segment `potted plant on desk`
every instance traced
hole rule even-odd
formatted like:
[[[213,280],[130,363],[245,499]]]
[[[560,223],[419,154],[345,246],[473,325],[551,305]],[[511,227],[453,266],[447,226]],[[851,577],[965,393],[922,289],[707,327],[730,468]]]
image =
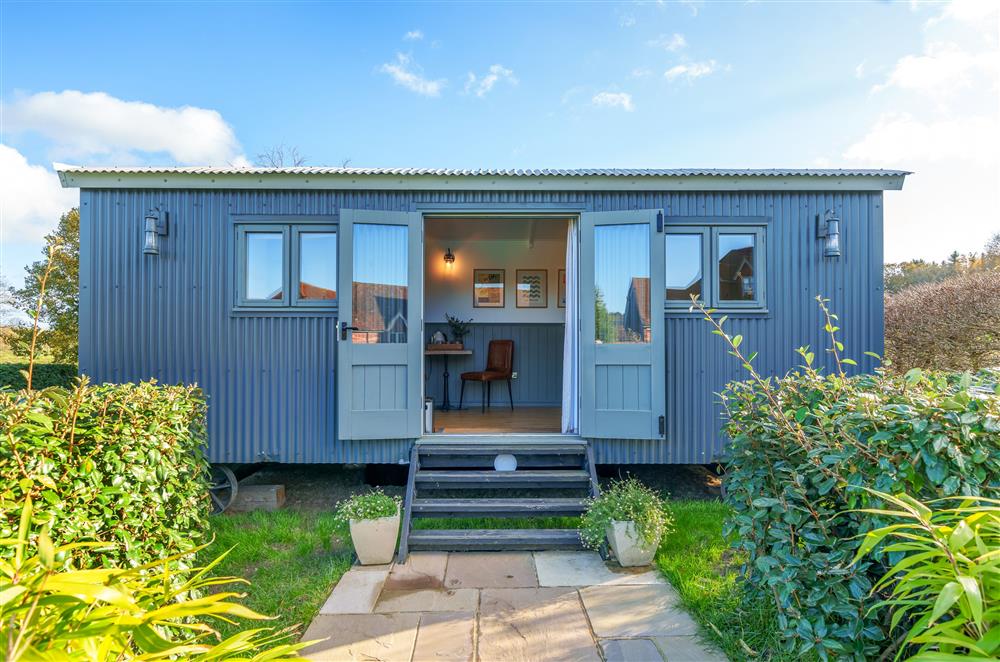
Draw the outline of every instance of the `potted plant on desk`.
[[[446,319],[450,329],[452,342],[458,345],[458,349],[464,348],[464,337],[469,334],[472,321],[472,319],[465,321],[446,313]]]

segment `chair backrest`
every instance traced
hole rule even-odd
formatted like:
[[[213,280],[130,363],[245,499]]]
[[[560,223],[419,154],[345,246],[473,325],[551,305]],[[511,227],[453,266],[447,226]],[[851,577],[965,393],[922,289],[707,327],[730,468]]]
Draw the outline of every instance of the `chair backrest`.
[[[509,376],[512,372],[514,344],[513,340],[491,340],[489,344],[486,371],[501,373]]]

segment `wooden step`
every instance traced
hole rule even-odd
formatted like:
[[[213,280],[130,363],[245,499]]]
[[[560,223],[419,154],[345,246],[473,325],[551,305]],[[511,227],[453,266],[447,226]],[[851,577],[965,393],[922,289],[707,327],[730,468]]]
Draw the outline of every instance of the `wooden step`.
[[[562,444],[537,444],[499,443],[486,445],[482,444],[445,444],[423,443],[417,447],[421,457],[432,455],[471,455],[494,456],[501,454],[528,455],[532,454],[553,455],[584,455],[586,451],[586,443]]]
[[[436,529],[434,530],[414,530],[410,532],[408,539],[409,550],[460,551],[521,551],[570,550],[583,549],[577,530],[573,529],[500,529],[454,530]]]
[[[456,471],[418,470],[415,474],[415,482],[419,488],[430,489],[456,489],[531,488],[535,489],[589,487],[590,472],[582,470],[521,470],[506,472],[500,472],[492,470],[470,470]]]
[[[577,516],[586,510],[586,500],[575,498],[532,498],[510,499],[499,498],[467,499],[417,499],[412,500],[412,517],[458,518],[465,517],[520,517],[543,516]]]

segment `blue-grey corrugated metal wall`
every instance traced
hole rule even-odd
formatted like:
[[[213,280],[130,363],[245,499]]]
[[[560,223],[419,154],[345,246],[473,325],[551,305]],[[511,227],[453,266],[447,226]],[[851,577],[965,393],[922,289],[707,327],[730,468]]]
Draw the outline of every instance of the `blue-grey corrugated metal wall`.
[[[198,382],[209,396],[210,458],[217,462],[247,462],[265,459],[297,463],[405,461],[409,442],[396,440],[355,442],[336,440],[334,359],[336,318],[330,315],[292,316],[235,316],[231,312],[231,214],[336,214],[340,208],[407,210],[436,205],[495,205],[497,209],[555,205],[597,211],[662,207],[668,216],[770,216],[767,240],[767,313],[730,314],[729,330],[744,334],[746,347],[761,352],[756,365],[764,373],[782,373],[797,363],[793,348],[805,344],[823,348],[822,323],[813,297],[824,294],[840,317],[848,352],[867,370],[874,366],[863,350],[882,352],[882,193],[819,192],[603,193],[478,192],[85,190],[81,192],[81,371],[96,380],[129,381],[154,377],[164,382]],[[667,316],[666,339],[668,435],[666,441],[600,441],[594,444],[598,463],[701,463],[710,461],[721,449],[719,408],[713,394],[741,372],[700,318],[673,314]],[[170,230],[156,259],[141,255],[141,220],[146,209],[157,204],[170,211]],[[815,214],[831,207],[842,217],[842,259],[824,260],[815,233]]]

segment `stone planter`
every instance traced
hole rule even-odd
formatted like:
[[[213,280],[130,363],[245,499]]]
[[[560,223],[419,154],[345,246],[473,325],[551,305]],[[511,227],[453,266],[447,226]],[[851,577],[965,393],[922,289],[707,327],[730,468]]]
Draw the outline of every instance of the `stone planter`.
[[[646,566],[650,565],[658,547],[659,539],[654,543],[645,543],[638,534],[634,522],[630,521],[612,521],[605,531],[610,545],[620,565],[626,567]]]
[[[385,564],[390,562],[395,554],[400,518],[398,508],[397,513],[392,516],[369,520],[350,520],[349,525],[352,541],[361,565]]]

